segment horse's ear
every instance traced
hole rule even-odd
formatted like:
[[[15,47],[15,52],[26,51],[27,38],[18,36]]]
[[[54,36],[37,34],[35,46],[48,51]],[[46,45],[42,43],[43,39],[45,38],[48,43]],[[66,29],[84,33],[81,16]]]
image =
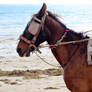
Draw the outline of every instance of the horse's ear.
[[[37,17],[41,19],[44,15],[46,11],[47,7],[45,3],[43,3],[43,5],[39,12],[38,11],[38,16]]]

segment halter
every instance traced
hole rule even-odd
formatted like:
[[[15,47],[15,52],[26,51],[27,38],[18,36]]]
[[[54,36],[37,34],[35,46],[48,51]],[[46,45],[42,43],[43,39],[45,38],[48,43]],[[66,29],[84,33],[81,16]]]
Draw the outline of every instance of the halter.
[[[47,11],[42,18],[42,20],[39,19],[35,16],[34,15],[32,19],[36,22],[36,23],[40,25],[40,27],[37,32],[34,36],[32,40],[31,41],[26,38],[22,35],[21,34],[20,39],[27,43],[31,49],[31,47],[33,47],[40,53],[41,53],[39,49],[35,46],[35,43],[41,29],[43,30],[44,26],[44,24],[47,14],[48,16]],[[29,25],[30,25],[31,22],[29,22]],[[30,30],[29,33],[31,34]],[[30,27],[31,26],[29,26],[29,27]],[[32,29],[32,31],[33,31],[33,30]]]

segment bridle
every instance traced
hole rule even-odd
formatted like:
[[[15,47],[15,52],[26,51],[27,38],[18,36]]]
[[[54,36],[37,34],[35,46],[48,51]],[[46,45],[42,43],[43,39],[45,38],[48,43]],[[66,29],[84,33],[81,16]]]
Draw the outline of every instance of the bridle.
[[[41,53],[39,49],[37,49],[39,48],[35,46],[35,43],[38,36],[40,32],[40,30],[44,30],[44,23],[47,15],[47,11],[42,18],[41,20],[39,19],[35,16],[32,17],[32,21],[33,21],[38,25],[39,25],[38,31],[37,29],[36,32],[37,30],[36,35],[34,32],[33,34],[34,36],[32,40],[31,41],[26,38],[22,35],[20,36],[20,40],[21,40],[28,44],[29,45],[28,49],[29,48],[33,47],[34,49],[40,53]],[[30,28],[31,22],[31,21],[28,23],[28,24]],[[28,30],[30,34],[32,33],[31,30],[29,30]],[[34,31],[34,29],[32,30],[33,31]]]
[[[33,38],[31,41],[26,38],[22,35],[20,37],[21,41],[22,40],[28,44],[31,45],[36,42],[34,40]],[[41,20],[35,17],[34,17],[31,19],[40,24],[41,24]],[[31,22],[29,22],[28,24],[29,26]],[[35,38],[37,35],[34,35]],[[30,31],[29,33],[31,34]],[[40,30],[40,29],[39,28],[39,30]]]

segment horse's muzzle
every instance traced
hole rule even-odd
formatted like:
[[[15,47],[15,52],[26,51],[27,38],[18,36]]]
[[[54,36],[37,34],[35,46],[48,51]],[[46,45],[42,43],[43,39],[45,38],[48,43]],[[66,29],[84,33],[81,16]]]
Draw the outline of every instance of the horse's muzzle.
[[[30,56],[30,50],[22,50],[21,48],[17,48],[17,51],[20,57],[22,57],[26,56],[26,57]]]

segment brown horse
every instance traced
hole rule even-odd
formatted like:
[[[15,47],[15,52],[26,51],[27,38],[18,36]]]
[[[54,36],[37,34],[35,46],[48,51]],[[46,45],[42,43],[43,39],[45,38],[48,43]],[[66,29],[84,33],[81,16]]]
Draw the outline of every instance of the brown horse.
[[[21,37],[20,35],[20,40],[17,47],[17,51],[18,53],[21,57],[26,56],[30,56],[30,52],[34,51],[42,42],[47,41],[51,48],[52,52],[56,58],[57,60],[63,68],[64,70],[64,80],[68,89],[72,92],[92,92],[92,66],[88,66],[87,61],[87,46],[88,42],[74,43],[65,45],[61,45],[55,46],[55,44],[57,44],[61,42],[75,41],[78,40],[85,39],[88,37],[84,37],[81,33],[74,32],[74,31],[69,29],[58,19],[56,15],[46,10],[46,4],[43,4],[43,5],[40,11],[32,17],[31,21],[28,23],[26,28],[25,28],[24,32]]]

